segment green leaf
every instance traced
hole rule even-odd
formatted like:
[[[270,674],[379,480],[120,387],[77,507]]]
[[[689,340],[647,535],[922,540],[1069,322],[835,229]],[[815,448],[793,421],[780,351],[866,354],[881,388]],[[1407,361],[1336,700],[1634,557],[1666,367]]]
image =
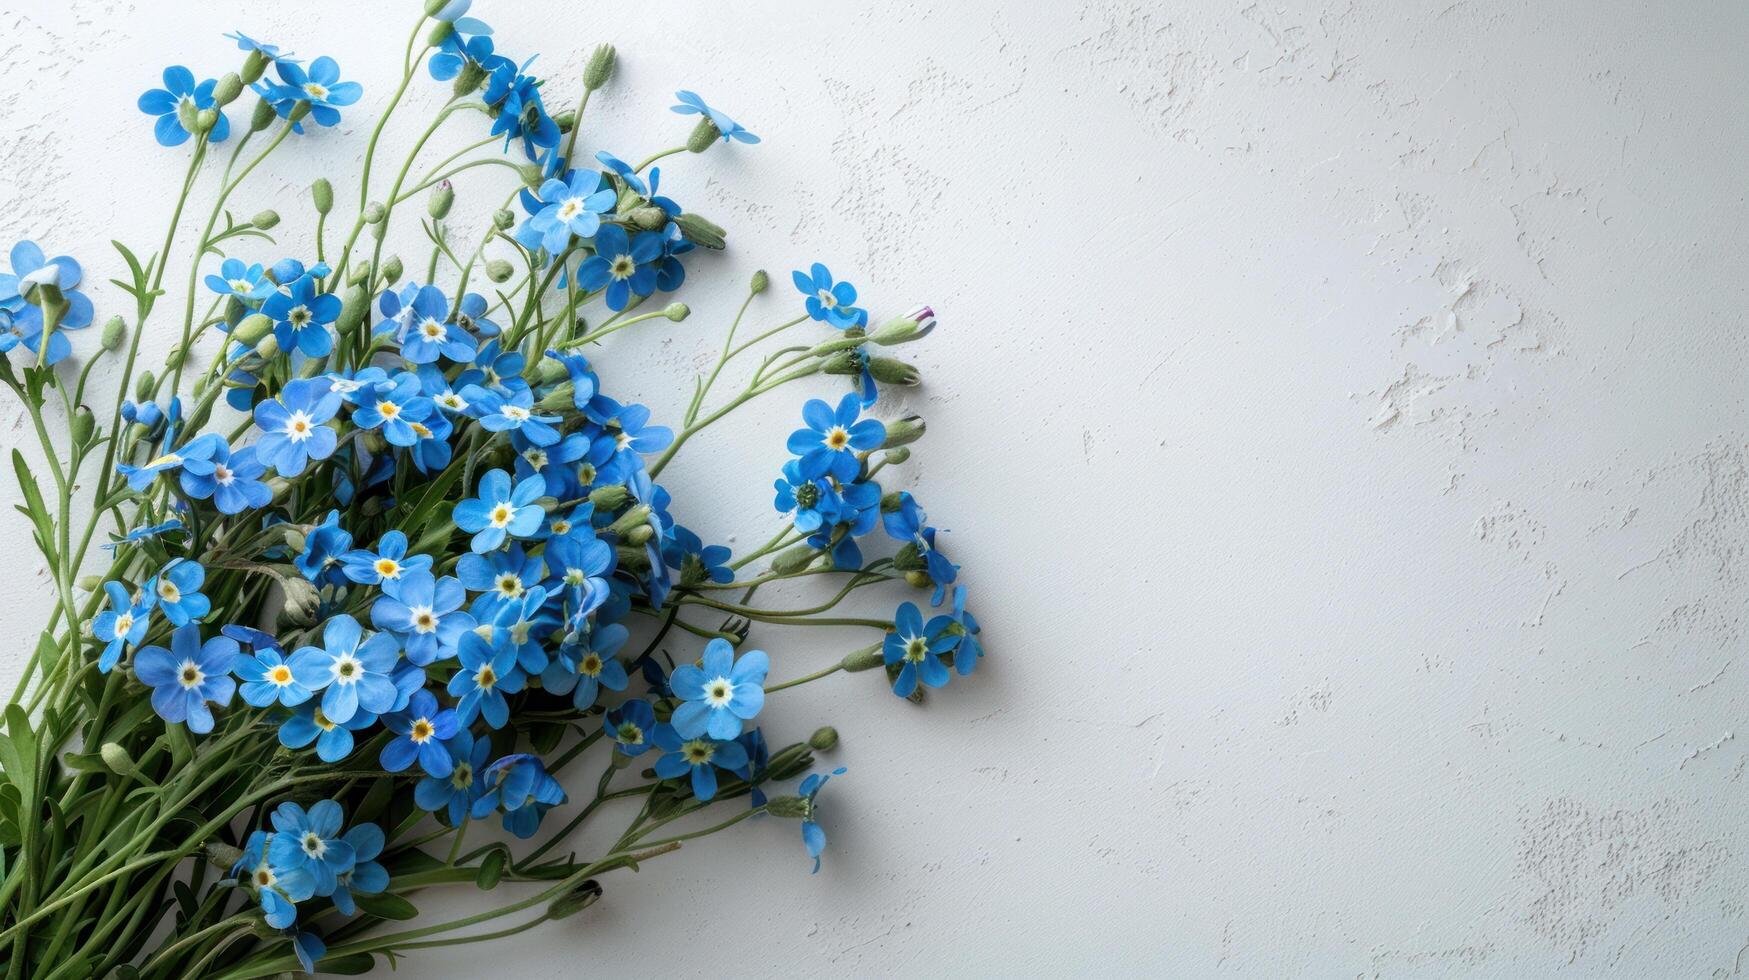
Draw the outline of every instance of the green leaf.
[[[417,916],[418,912],[414,905],[402,897],[387,893],[373,894],[355,894],[354,899],[359,908],[369,914],[380,918],[401,921],[409,920]]]
[[[425,852],[416,848],[398,854],[384,862],[392,877],[402,877],[445,868],[447,865]]]
[[[349,975],[362,975],[370,972],[374,967],[373,955],[365,951],[339,956],[323,958],[318,965],[319,972],[326,974]]]
[[[40,666],[45,674],[53,667],[60,657],[61,653],[61,648],[51,633],[45,630],[40,634],[37,646],[37,653]]]
[[[0,738],[0,767],[4,768],[10,782],[19,788],[21,802],[20,815],[30,814],[34,809],[36,778],[36,740],[24,708],[17,704],[9,704],[5,710],[7,734]]]

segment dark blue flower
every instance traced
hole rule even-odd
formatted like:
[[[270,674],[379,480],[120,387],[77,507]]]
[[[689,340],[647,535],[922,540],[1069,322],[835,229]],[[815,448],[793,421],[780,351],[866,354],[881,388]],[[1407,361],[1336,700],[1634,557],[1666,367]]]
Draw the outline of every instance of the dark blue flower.
[[[212,730],[215,721],[206,703],[210,701],[222,707],[229,703],[237,685],[228,673],[239,650],[237,642],[227,637],[217,636],[202,642],[198,625],[191,623],[172,632],[170,649],[148,645],[134,656],[134,675],[144,684],[152,688],[151,705],[160,718],[172,723],[186,723],[190,731],[204,735]]]
[[[461,583],[470,591],[483,593],[476,601],[473,610],[476,616],[490,622],[506,602],[520,598],[527,589],[541,581],[542,557],[527,557],[520,545],[512,544],[508,549],[465,553],[458,561],[456,571]]]
[[[672,530],[672,538],[663,546],[663,557],[668,566],[679,571],[681,585],[697,585],[707,580],[720,584],[731,582],[735,573],[726,565],[731,556],[730,548],[720,545],[705,546],[697,534],[682,526],[676,525]]]
[[[331,510],[321,523],[312,528],[305,538],[305,546],[302,552],[294,559],[294,563],[307,579],[316,583],[330,567],[339,564],[341,555],[350,550],[352,541],[350,533],[338,524],[338,510]]]
[[[385,846],[385,834],[376,824],[367,822],[356,825],[344,834],[342,840],[353,847],[354,865],[352,870],[337,874],[335,888],[331,897],[337,910],[348,917],[358,910],[352,894],[379,894],[387,888],[390,877],[385,867],[376,860]],[[309,967],[326,952],[318,939],[316,950],[305,968],[306,972],[313,972]]]
[[[385,725],[398,736],[385,745],[380,758],[383,769],[392,772],[402,772],[416,760],[429,776],[440,778],[448,776],[453,768],[453,760],[442,742],[455,736],[461,726],[456,710],[448,708],[440,708],[434,695],[424,689],[413,695],[406,710],[389,714],[382,719]]]
[[[604,718],[604,729],[607,735],[615,744],[616,751],[628,757],[637,757],[652,748],[651,738],[656,725],[653,709],[647,701],[634,698],[607,712]]]
[[[483,96],[485,104],[499,110],[491,131],[492,135],[504,135],[506,149],[514,138],[523,139],[525,154],[531,159],[538,158],[540,150],[556,147],[560,137],[559,126],[546,111],[541,99],[538,79],[525,73],[527,63],[519,67],[506,59],[492,66]]]
[[[217,81],[212,78],[197,84],[191,71],[183,66],[170,66],[163,70],[164,89],[150,89],[138,99],[138,108],[149,115],[156,116],[155,135],[160,145],[175,146],[184,142],[193,134],[185,127],[184,112],[192,122],[193,113],[217,107],[213,92]],[[209,143],[222,142],[229,134],[229,123],[221,111],[208,136]]]
[[[676,97],[680,103],[671,107],[674,112],[681,114],[701,114],[707,116],[717,128],[726,142],[731,139],[744,143],[753,144],[760,142],[760,138],[750,132],[725,114],[706,104],[702,98],[691,91],[681,90],[676,92]]]
[[[451,825],[459,825],[467,816],[472,803],[483,793],[484,787],[479,777],[485,766],[491,747],[490,738],[477,739],[463,726],[443,745],[451,760],[451,768],[447,776],[441,778],[430,776],[422,777],[415,787],[414,800],[420,808],[431,812],[446,811]]]
[[[123,544],[136,543],[167,534],[182,532],[186,527],[179,519],[171,519],[154,525],[134,529],[119,537],[112,535],[112,541],[99,546],[112,552]]]
[[[805,811],[802,818],[801,829],[804,844],[808,853],[814,860],[813,873],[817,873],[821,865],[820,857],[826,845],[826,836],[817,821],[818,811],[817,797],[830,778],[844,774],[847,770],[842,766],[829,773],[817,773],[809,775],[798,787],[798,795],[805,803]]]
[[[792,279],[797,289],[806,297],[805,306],[808,314],[813,320],[825,322],[840,330],[855,326],[866,326],[868,317],[866,311],[856,308],[857,290],[848,282],[836,282],[826,266],[816,261],[808,274],[793,270]]]
[[[472,805],[471,814],[477,820],[497,809],[503,810],[503,827],[520,839],[527,839],[537,831],[541,817],[553,806],[565,803],[566,797],[560,784],[546,772],[539,759],[527,754],[513,754],[494,761],[480,774],[486,790]]]
[[[542,675],[542,688],[560,697],[570,693],[575,708],[581,712],[595,705],[602,688],[618,692],[624,691],[630,681],[624,666],[616,657],[629,635],[626,628],[616,623],[594,627],[585,632],[574,634],[578,639],[561,644]]]
[[[493,643],[474,631],[466,631],[461,636],[458,651],[461,668],[449,680],[447,691],[458,700],[456,709],[463,725],[470,725],[476,717],[483,717],[491,728],[501,728],[508,722],[509,710],[505,694],[521,691],[524,677],[517,666],[515,649],[507,643]]]

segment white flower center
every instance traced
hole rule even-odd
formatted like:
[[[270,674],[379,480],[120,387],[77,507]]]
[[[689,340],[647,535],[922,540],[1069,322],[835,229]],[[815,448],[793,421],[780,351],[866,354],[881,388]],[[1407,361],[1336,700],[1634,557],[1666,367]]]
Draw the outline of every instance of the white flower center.
[[[300,443],[306,440],[311,436],[314,425],[312,418],[308,413],[302,410],[297,410],[290,415],[283,428],[283,434],[294,443]]]
[[[409,733],[409,738],[416,744],[423,744],[431,739],[435,731],[434,725],[428,719],[421,717],[414,722]]]
[[[306,83],[303,87],[304,92],[309,96],[311,100],[323,100],[327,98],[329,94],[329,90],[324,86],[318,83],[312,81]]]
[[[492,689],[496,682],[497,676],[493,668],[488,664],[480,667],[475,676],[476,686],[483,691]]]
[[[355,684],[364,672],[364,667],[361,661],[351,654],[344,654],[335,659],[332,670],[335,684]]]
[[[114,637],[119,638],[124,636],[130,631],[133,624],[133,618],[131,614],[127,613],[123,613],[117,616],[114,625]]]
[[[834,426],[825,433],[823,440],[824,445],[833,450],[842,450],[850,444],[850,435],[847,430],[840,426]]]
[[[508,598],[514,598],[522,594],[523,588],[518,578],[514,575],[507,573],[498,578],[496,587],[500,594]]]
[[[508,501],[498,503],[492,511],[490,519],[493,527],[498,528],[505,528],[514,516],[514,509]]]
[[[253,288],[252,284],[246,280],[242,279],[232,279],[228,284],[233,291],[239,293],[247,293]]]
[[[174,583],[167,579],[161,578],[157,585],[156,590],[161,600],[167,603],[177,603],[180,599],[180,590]]]
[[[531,448],[523,454],[524,459],[528,462],[530,466],[536,469],[544,468],[548,462],[548,458],[547,454],[544,450],[537,448]]]
[[[292,672],[286,664],[279,664],[270,669],[266,679],[277,686],[285,686],[291,683],[293,679]]]
[[[215,464],[214,472],[214,476],[217,483],[223,486],[228,486],[234,481],[234,473],[229,468],[222,464]]]
[[[529,410],[516,405],[508,405],[503,408],[503,413],[509,418],[517,422],[527,421],[531,414]]]
[[[469,404],[460,395],[453,392],[445,392],[436,399],[438,404],[452,411],[465,411]]]
[[[397,416],[400,410],[400,406],[393,402],[388,400],[381,400],[376,406],[379,414],[386,420],[392,420]]]
[[[733,699],[734,685],[727,677],[718,676],[707,683],[704,687],[706,700],[713,708],[727,705]]]
[[[198,666],[191,660],[184,660],[178,670],[178,683],[186,690],[193,690],[201,686],[204,680],[204,674]]]
[[[837,299],[828,289],[819,289],[817,292],[817,297],[822,306],[828,309],[834,309],[837,304]]]
[[[327,844],[315,831],[307,831],[302,838],[302,849],[310,857],[320,859],[325,855]]]
[[[414,632],[422,634],[429,634],[435,632],[438,624],[438,618],[431,606],[415,606],[410,609]]]
[[[419,328],[422,335],[429,340],[436,341],[443,339],[447,333],[445,326],[433,318],[428,317],[421,323]]]
[[[571,197],[564,200],[560,205],[559,216],[562,220],[568,221],[576,217],[585,210],[581,198]]]

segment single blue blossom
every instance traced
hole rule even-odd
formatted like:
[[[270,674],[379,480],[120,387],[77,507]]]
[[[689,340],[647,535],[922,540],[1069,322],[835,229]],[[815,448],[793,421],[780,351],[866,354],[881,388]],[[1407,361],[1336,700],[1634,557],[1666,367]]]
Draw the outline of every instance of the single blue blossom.
[[[184,451],[184,458],[179,475],[179,482],[184,493],[195,499],[211,498],[220,513],[230,515],[266,506],[272,499],[272,492],[262,478],[267,468],[258,458],[254,446],[233,451],[223,441],[203,445],[204,452],[195,454],[192,446]]]
[[[737,659],[730,644],[719,636],[706,645],[699,665],[687,664],[677,667],[670,677],[672,691],[684,702],[673,711],[672,722],[680,736],[690,739],[705,735],[718,740],[732,739],[740,734],[744,721],[754,717],[764,705],[764,685],[769,669],[769,657],[761,650],[748,651]]]
[[[150,645],[138,651],[134,659],[134,674],[142,683],[152,688],[151,703],[155,712],[168,723],[186,723],[190,731],[204,735],[212,730],[214,721],[208,702],[224,707],[229,703],[236,686],[229,672],[238,650],[237,642],[227,637],[216,636],[202,642],[198,625],[190,623],[172,632],[170,649]]]
[[[385,846],[385,834],[375,823],[366,822],[355,825],[343,835],[342,840],[353,848],[354,864],[351,870],[337,874],[335,888],[331,897],[336,909],[344,915],[351,916],[358,911],[353,894],[377,894],[383,892],[390,882],[390,877],[385,867],[377,859]],[[313,972],[310,967],[326,950],[321,946],[305,967],[306,972]]]
[[[282,722],[278,730],[278,739],[286,748],[301,749],[315,743],[318,758],[325,762],[338,762],[351,754],[355,746],[354,733],[374,725],[379,718],[375,713],[359,710],[344,724],[333,721],[322,712],[319,700],[308,700],[298,706],[291,717]]]
[[[662,723],[655,726],[650,740],[663,752],[654,765],[655,774],[664,780],[690,775],[690,783],[694,796],[702,802],[714,798],[718,785],[715,768],[732,771],[747,764],[746,749],[734,740],[720,741],[705,737],[682,737],[672,724]]]
[[[352,416],[353,423],[363,429],[381,429],[384,438],[391,446],[412,447],[422,438],[414,425],[422,422],[436,410],[432,401],[420,393],[420,384],[416,374],[403,371],[392,379],[376,383],[367,396],[362,394]]]
[[[429,571],[415,570],[398,579],[385,582],[385,594],[372,605],[371,614],[372,625],[394,634],[401,643],[409,661],[419,666],[455,656],[462,634],[475,628],[477,624],[474,616],[460,610],[466,599],[465,590],[456,578],[448,576],[436,580]]]
[[[612,211],[617,203],[617,192],[610,186],[604,186],[595,171],[578,171],[567,181],[551,179],[544,182],[537,192],[538,199],[544,206],[524,222],[514,237],[531,251],[543,248],[551,255],[558,256],[566,249],[573,237],[587,239],[595,236],[602,225],[601,216]]]
[[[577,271],[578,285],[589,291],[605,289],[605,301],[610,309],[617,312],[625,308],[632,295],[647,296],[654,291],[658,272],[652,263],[661,256],[663,248],[662,236],[655,232],[642,232],[630,237],[620,225],[608,224],[601,227],[594,237],[595,254],[579,264]]]
[[[900,668],[893,684],[894,694],[908,698],[916,689],[919,681],[929,687],[943,687],[949,682],[950,672],[939,656],[953,647],[957,638],[946,633],[947,618],[938,616],[925,625],[918,606],[908,601],[900,606],[895,617],[895,630],[887,634],[883,646],[883,657],[886,664]]]
[[[447,689],[450,694],[459,699],[456,708],[462,725],[470,725],[476,717],[483,717],[492,729],[502,728],[508,721],[509,709],[505,694],[521,691],[523,676],[517,666],[515,649],[506,643],[492,643],[473,630],[462,634],[458,649],[460,668],[450,679]]]
[[[240,300],[249,302],[265,300],[277,287],[267,276],[265,267],[261,263],[247,264],[236,258],[225,258],[218,274],[208,274],[204,281],[208,288],[222,296],[233,296]]]
[[[826,845],[826,835],[817,821],[818,811],[817,797],[830,778],[844,774],[847,770],[842,766],[830,772],[810,774],[798,787],[798,795],[805,804],[801,826],[803,842],[809,856],[814,859],[813,873],[817,873],[821,865],[820,857]]]
[[[131,599],[126,588],[116,581],[106,581],[103,586],[109,601],[109,608],[97,615],[92,621],[92,635],[105,645],[98,662],[100,672],[107,673],[114,667],[125,647],[136,649],[144,638],[149,625],[150,607],[143,602],[137,602]]]
[[[603,725],[606,734],[615,744],[616,751],[628,757],[635,757],[641,755],[653,746],[652,737],[656,724],[654,712],[649,702],[641,699],[632,699],[605,713]]]
[[[810,317],[841,330],[853,327],[866,327],[868,318],[867,312],[854,306],[858,295],[855,287],[848,282],[837,282],[824,264],[815,262],[808,273],[792,271],[792,280],[797,289],[806,297],[805,308]]]
[[[455,709],[440,708],[434,695],[424,689],[412,695],[408,709],[383,716],[383,723],[398,736],[385,745],[380,758],[383,769],[392,772],[404,771],[416,760],[429,776],[440,778],[448,776],[453,769],[453,761],[443,742],[454,737],[461,726]]]
[[[379,541],[375,549],[355,549],[341,556],[343,574],[353,582],[372,585],[383,585],[386,590],[408,573],[427,571],[432,567],[433,559],[428,555],[408,555],[408,541],[405,533],[397,529],[386,532]]]
[[[276,703],[292,708],[310,699],[314,691],[297,681],[283,651],[275,647],[259,648],[251,654],[239,653],[231,667],[233,673],[244,682],[240,685],[240,693],[244,701],[256,707],[266,707]]]
[[[841,482],[849,482],[855,478],[861,466],[856,452],[876,449],[886,440],[885,426],[877,419],[858,419],[861,410],[858,396],[851,392],[843,397],[835,410],[821,399],[810,399],[803,407],[803,417],[806,427],[793,431],[787,442],[789,451],[800,457],[799,473],[805,478],[814,478],[829,474]]]
[[[350,550],[352,542],[351,534],[339,525],[338,510],[331,510],[325,518],[306,535],[304,550],[293,560],[296,566],[309,581],[316,582],[323,577],[330,567],[338,565],[343,554]]]
[[[325,424],[339,412],[341,397],[331,390],[331,383],[325,378],[319,378],[295,379],[286,383],[278,399],[262,401],[253,407],[254,422],[262,434],[255,447],[259,457],[282,475],[289,477],[301,474],[309,460],[323,460],[333,454],[337,444],[337,433]]]
[[[173,626],[181,627],[204,617],[211,609],[210,599],[199,591],[205,580],[205,569],[200,563],[191,559],[175,558],[143,586],[141,600],[146,607],[160,609]]]
[[[477,820],[497,809],[503,810],[503,826],[520,840],[533,836],[544,813],[553,806],[564,803],[566,798],[561,786],[544,768],[538,758],[527,754],[513,754],[494,761],[480,774],[486,790],[473,804],[471,814]]]
[[[544,512],[536,502],[544,493],[544,481],[536,476],[512,486],[509,475],[504,470],[494,469],[483,475],[480,481],[478,496],[462,500],[454,508],[452,518],[459,529],[473,534],[471,545],[473,552],[482,553],[499,548],[509,536],[526,538],[538,531]]]
[[[333,58],[323,55],[311,62],[308,69],[282,58],[274,63],[282,84],[256,83],[256,91],[273,105],[277,114],[288,120],[298,103],[309,103],[309,117],[324,128],[336,125],[341,119],[339,108],[356,103],[362,94],[362,86],[356,82],[340,82],[339,66]],[[293,122],[292,131],[302,134],[302,122]]]
[[[697,585],[707,580],[719,584],[733,582],[734,572],[726,565],[732,555],[729,547],[718,545],[705,546],[697,534],[682,526],[676,525],[672,530],[672,538],[663,546],[663,557],[668,566],[679,571],[681,585]]]
[[[616,623],[595,627],[580,636],[577,642],[568,642],[561,645],[541,676],[543,689],[559,696],[571,695],[574,707],[581,712],[596,704],[601,688],[623,693],[630,681],[624,666],[616,656],[630,635],[624,626]]]
[[[355,859],[354,847],[340,835],[344,812],[335,800],[321,800],[307,810],[295,802],[287,801],[280,804],[272,814],[271,821],[275,829],[267,843],[267,854],[274,866],[292,871],[304,870],[316,880],[316,895],[332,895],[339,874],[352,869]]]
[[[699,96],[691,91],[681,90],[676,92],[676,97],[680,103],[671,107],[672,111],[679,114],[700,114],[708,117],[722,135],[725,142],[733,140],[748,144],[760,143],[760,138],[748,131],[741,125],[720,111],[710,106]]]
[[[355,619],[347,614],[329,618],[324,626],[322,647],[306,646],[294,653],[289,663],[297,682],[314,691],[323,690],[322,709],[329,718],[340,723],[348,721],[360,710],[380,714],[394,707],[397,691],[389,676],[399,656],[399,643],[392,635],[380,632],[363,641],[363,631]]]
[[[331,352],[333,339],[327,327],[339,316],[342,304],[340,297],[331,293],[318,293],[317,277],[306,274],[282,286],[267,297],[259,311],[275,321],[275,337],[281,349],[287,351],[295,349],[310,357],[323,357]]]
[[[192,133],[187,127],[198,111],[218,108],[213,93],[217,82],[212,78],[197,84],[193,74],[186,67],[175,65],[163,70],[164,89],[150,89],[139,97],[138,106],[142,112],[156,117],[155,134],[157,141],[163,146],[176,146],[186,141]],[[221,111],[207,137],[210,143],[224,142],[229,133],[229,122]]]
[[[445,777],[424,776],[415,786],[414,799],[419,808],[432,812],[445,811],[452,826],[459,826],[467,817],[472,804],[485,790],[479,776],[486,765],[491,746],[489,737],[477,739],[463,726],[443,745],[451,760],[451,769]]]

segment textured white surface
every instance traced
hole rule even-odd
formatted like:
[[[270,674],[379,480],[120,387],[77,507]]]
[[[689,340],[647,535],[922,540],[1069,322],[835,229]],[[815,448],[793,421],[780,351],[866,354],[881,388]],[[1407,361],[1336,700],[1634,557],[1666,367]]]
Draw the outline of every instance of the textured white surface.
[[[613,879],[595,910],[515,943],[415,956],[422,976],[623,974],[654,954],[673,975],[882,974],[1733,975],[1749,939],[1742,741],[1749,410],[1744,403],[1746,8],[1734,3],[1214,2],[723,4],[686,0],[650,9],[481,0],[505,51],[532,52],[562,93],[594,41],[618,42],[623,72],[591,107],[585,145],[634,157],[677,141],[687,127],[665,110],[674,87],[694,87],[766,139],[669,163],[663,188],[732,230],[728,256],[694,264],[693,320],[612,343],[599,360],[613,390],[677,412],[749,272],[823,261],[858,283],[878,314],[932,300],[944,326],[913,349],[927,387],[882,409],[926,413],[931,430],[908,474],[967,574],[991,651],[986,670],[915,709],[862,675],[772,698],[767,728],[779,739],[837,723],[850,776],[830,787],[826,868],[810,879],[793,826],[767,821]],[[308,179],[353,170],[397,65],[410,3],[214,4],[75,1],[0,12],[0,240],[31,236],[108,277],[112,236],[146,249],[160,232],[183,155],[158,148],[132,102],[168,60],[213,76],[233,66],[220,30],[239,27],[307,54],[332,53],[368,93],[343,126],[300,142],[242,195],[241,214],[273,202],[301,230]],[[696,441],[668,476],[683,523],[743,548],[770,535],[769,487],[801,390]],[[48,590],[15,561],[0,620],[14,636],[36,630]],[[781,679],[838,656],[854,637],[774,642]],[[780,274],[759,321],[776,321],[796,303]],[[464,182],[461,211],[481,215],[498,197]],[[443,89],[421,78],[410,105],[426,111]],[[29,547],[21,520],[8,521],[7,553]],[[25,653],[21,642],[0,657],[9,682]],[[119,308],[116,291],[97,287],[101,315]]]

